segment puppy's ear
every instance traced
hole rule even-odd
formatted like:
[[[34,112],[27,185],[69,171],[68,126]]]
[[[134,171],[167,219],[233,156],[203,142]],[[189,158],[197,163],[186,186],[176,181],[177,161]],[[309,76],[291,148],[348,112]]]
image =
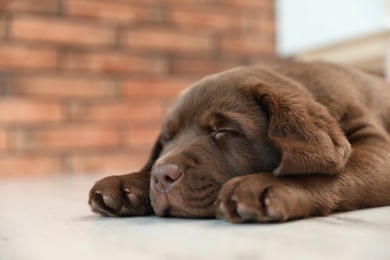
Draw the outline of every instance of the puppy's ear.
[[[257,100],[267,113],[269,117],[269,124],[268,135],[270,139],[274,144],[282,153],[282,159],[280,164],[274,171],[274,175],[304,174],[309,173],[318,173],[333,174],[339,172],[345,165],[351,153],[351,146],[335,118],[331,116],[327,108],[315,100],[307,90],[300,86],[272,87],[263,85],[256,87]]]
[[[148,160],[145,165],[140,171],[141,172],[150,172],[156,160],[157,160],[161,153],[163,148],[162,138],[162,134],[160,134],[154,145],[151,153]]]

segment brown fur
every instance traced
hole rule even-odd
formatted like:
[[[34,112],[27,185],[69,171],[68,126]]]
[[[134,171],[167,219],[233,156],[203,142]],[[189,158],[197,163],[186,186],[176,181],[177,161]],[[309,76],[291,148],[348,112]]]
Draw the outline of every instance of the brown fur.
[[[160,216],[191,217],[210,217],[217,216],[233,222],[257,222],[276,221],[313,216],[325,215],[335,212],[390,204],[390,85],[378,78],[352,69],[325,63],[308,63],[289,61],[268,66],[242,67],[206,77],[183,93],[167,117],[150,159],[140,172],[121,176],[111,176],[97,182],[90,192],[89,204],[94,212],[111,216],[145,215],[153,212]]]

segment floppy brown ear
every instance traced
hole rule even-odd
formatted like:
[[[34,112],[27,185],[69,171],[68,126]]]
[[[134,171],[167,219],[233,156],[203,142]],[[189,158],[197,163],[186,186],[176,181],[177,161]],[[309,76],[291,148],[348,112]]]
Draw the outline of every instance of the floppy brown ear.
[[[280,164],[274,171],[275,175],[303,174],[310,173],[318,173],[333,174],[339,172],[345,165],[351,153],[351,146],[335,118],[331,116],[327,108],[315,100],[309,92],[302,88],[298,87],[272,87],[261,85],[256,88],[257,98],[260,103],[268,114],[270,120],[268,134],[269,138],[282,153],[282,159]]]
[[[150,172],[156,160],[157,160],[161,153],[163,148],[162,138],[162,134],[160,134],[156,141],[154,145],[151,153],[148,160],[144,166],[140,171],[141,172]]]

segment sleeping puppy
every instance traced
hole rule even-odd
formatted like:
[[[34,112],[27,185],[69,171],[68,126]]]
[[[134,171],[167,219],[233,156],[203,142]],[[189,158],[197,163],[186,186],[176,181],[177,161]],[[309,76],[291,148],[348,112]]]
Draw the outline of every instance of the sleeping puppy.
[[[376,206],[390,205],[390,85],[383,80],[350,68],[320,62],[312,63],[286,61],[268,66],[241,67],[206,77],[192,86],[181,95],[167,117],[149,160],[140,172],[119,176],[111,176],[98,181],[89,192],[89,204],[94,212],[107,216],[136,216],[152,214],[176,217],[219,217],[235,223],[244,222],[267,222],[326,215],[336,212]]]

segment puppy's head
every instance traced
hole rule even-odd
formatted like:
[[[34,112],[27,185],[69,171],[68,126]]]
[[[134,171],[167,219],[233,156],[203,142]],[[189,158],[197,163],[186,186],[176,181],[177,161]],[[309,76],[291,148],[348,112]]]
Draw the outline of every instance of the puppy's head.
[[[210,217],[214,215],[214,204],[221,186],[228,180],[237,176],[265,172],[279,174],[299,173],[320,172],[331,173],[346,162],[335,162],[342,157],[347,159],[349,146],[337,124],[323,107],[318,108],[319,104],[309,104],[309,110],[299,101],[295,104],[294,98],[301,97],[303,102],[311,97],[301,87],[260,69],[239,68],[207,77],[183,93],[167,117],[160,136],[151,157],[144,170],[151,170],[150,198],[155,213],[160,216],[193,217]],[[326,149],[332,149],[332,145],[341,149],[339,153],[330,154],[327,162]],[[290,92],[283,90],[286,84],[293,89]],[[330,129],[316,131],[323,126]],[[319,120],[314,114],[320,112]],[[278,85],[269,89],[269,85]],[[309,127],[301,125],[309,123]],[[298,119],[305,120],[300,123]]]

